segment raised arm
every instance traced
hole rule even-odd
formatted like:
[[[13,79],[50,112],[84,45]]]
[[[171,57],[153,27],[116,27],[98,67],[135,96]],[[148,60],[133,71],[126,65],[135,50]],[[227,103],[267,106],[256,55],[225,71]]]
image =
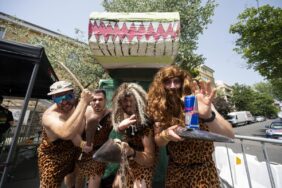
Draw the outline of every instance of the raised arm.
[[[214,120],[210,122],[208,122],[204,123],[208,126],[210,131],[216,133],[227,136],[231,138],[234,138],[234,134],[233,129],[231,124],[221,116],[213,106],[212,110],[215,114],[215,118]]]
[[[87,90],[83,90],[81,94],[81,97],[79,102],[73,113],[65,121],[65,117],[63,117],[58,113],[51,109],[49,112],[49,110],[43,114],[42,122],[47,131],[47,133],[51,134],[55,137],[63,139],[68,140],[72,139],[78,132],[82,125],[83,127],[84,125],[84,117],[86,109],[87,106],[92,99],[92,97],[91,93]],[[55,105],[51,108],[55,109]]]
[[[215,96],[216,90],[211,88],[211,84],[210,81],[206,82],[200,81],[199,85],[195,82],[193,82],[193,88],[194,92],[197,97],[198,101],[198,105],[199,117],[204,120],[209,120],[209,121],[205,123],[209,128],[210,131],[216,133],[230,137],[230,138],[234,138],[234,131],[233,133],[232,125],[220,115],[213,105],[212,102]],[[213,119],[213,115],[215,115],[214,117]]]

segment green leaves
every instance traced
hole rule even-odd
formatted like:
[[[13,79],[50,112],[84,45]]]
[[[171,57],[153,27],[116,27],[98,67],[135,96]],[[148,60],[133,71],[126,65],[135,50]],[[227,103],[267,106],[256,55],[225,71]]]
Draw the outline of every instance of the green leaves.
[[[234,105],[237,111],[249,111],[254,115],[263,115],[268,117],[275,116],[276,116],[278,109],[273,105],[274,101],[274,99],[272,95],[273,89],[271,85],[267,83],[259,83],[254,86],[254,89],[249,86],[244,85],[240,85],[236,83],[233,87],[232,85],[233,93],[231,100],[232,104]]]
[[[179,53],[176,59],[176,64],[185,69],[190,71],[194,75],[198,75],[194,68],[200,65],[205,61],[202,55],[195,54],[195,50],[197,49],[197,45],[198,35],[203,32],[203,29],[206,28],[207,24],[211,22],[211,16],[213,15],[214,9],[216,5],[214,0],[208,0],[203,3],[199,0],[138,0],[104,0],[103,5],[106,11],[119,12],[179,12],[180,16],[181,28],[181,33]]]
[[[270,80],[275,79],[282,78],[281,70],[282,70],[282,8],[276,8],[266,5],[259,8],[248,8],[242,13],[238,16],[238,22],[230,27],[230,32],[234,34],[238,34],[240,36],[236,41],[236,48],[234,50],[243,56],[247,61],[247,63],[251,69],[252,68],[257,71],[263,76]]]

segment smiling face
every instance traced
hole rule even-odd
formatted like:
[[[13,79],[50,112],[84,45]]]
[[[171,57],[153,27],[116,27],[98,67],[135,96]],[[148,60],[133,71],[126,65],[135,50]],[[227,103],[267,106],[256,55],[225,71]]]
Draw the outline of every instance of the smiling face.
[[[101,92],[97,93],[94,93],[93,96],[92,106],[95,112],[100,112],[104,110],[106,106],[106,100],[105,95]]]
[[[73,91],[69,91],[65,92],[59,93],[53,95],[52,97],[53,101],[57,104],[57,106],[60,110],[64,112],[68,112],[74,107],[75,101],[75,97]]]

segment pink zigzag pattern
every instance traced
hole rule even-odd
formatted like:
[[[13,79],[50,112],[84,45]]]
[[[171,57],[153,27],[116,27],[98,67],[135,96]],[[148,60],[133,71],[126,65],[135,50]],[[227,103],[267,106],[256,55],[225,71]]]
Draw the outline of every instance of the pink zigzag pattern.
[[[166,32],[161,22],[158,25],[156,30],[151,22],[147,29],[147,31],[142,21],[140,25],[136,25],[133,21],[128,29],[126,25],[124,22],[120,30],[117,23],[112,23],[113,25],[110,24],[110,23],[106,25],[103,21],[100,21],[100,25],[98,26],[97,22],[91,23],[91,20],[89,23],[88,31],[89,35],[89,39],[94,34],[97,40],[99,40],[100,36],[103,36],[104,38],[106,42],[111,35],[112,37],[113,42],[117,36],[122,40],[126,37],[130,43],[135,36],[136,36],[139,42],[144,35],[147,41],[153,36],[156,42],[161,37],[166,40],[169,35],[174,40],[179,37],[180,25],[178,21],[177,25],[177,28],[175,33],[173,30],[173,22],[169,23],[168,30],[167,28]]]

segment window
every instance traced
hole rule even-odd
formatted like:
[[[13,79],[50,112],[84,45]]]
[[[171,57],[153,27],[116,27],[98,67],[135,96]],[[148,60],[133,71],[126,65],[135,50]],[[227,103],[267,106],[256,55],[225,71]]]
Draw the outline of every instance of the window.
[[[5,35],[5,32],[6,28],[1,26],[0,27],[0,39],[3,39]]]

